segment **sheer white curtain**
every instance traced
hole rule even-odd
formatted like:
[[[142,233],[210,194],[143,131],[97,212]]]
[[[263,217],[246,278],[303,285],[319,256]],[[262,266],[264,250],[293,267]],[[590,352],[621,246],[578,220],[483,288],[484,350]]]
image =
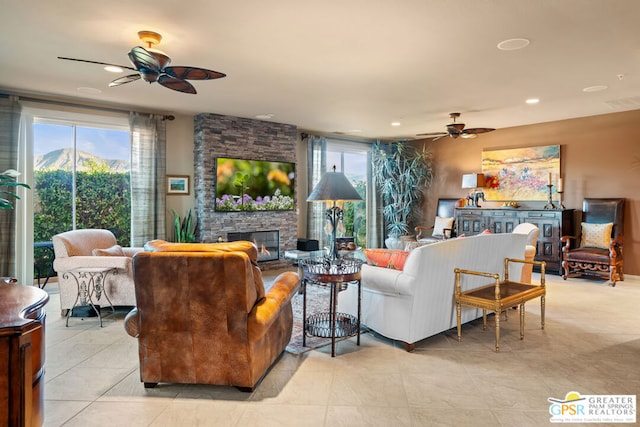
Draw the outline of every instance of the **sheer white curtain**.
[[[164,239],[166,226],[165,222],[166,200],[166,128],[164,117],[160,116],[131,113],[130,118],[131,144],[131,246],[141,246],[153,239]]]

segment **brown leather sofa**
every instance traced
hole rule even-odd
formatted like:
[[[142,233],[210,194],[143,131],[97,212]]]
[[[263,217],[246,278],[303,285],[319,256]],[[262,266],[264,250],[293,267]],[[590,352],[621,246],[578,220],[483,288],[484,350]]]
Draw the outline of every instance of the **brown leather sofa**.
[[[245,391],[253,390],[283,351],[291,338],[293,319],[291,300],[300,282],[297,273],[287,272],[280,274],[266,294],[257,260],[258,254],[256,245],[245,241],[204,244],[190,244],[170,243],[156,240],[145,244],[145,250],[133,256],[133,268],[137,306],[125,318],[125,328],[128,334],[138,338],[140,370],[141,380],[147,388],[155,387],[159,382],[226,385],[235,386]]]

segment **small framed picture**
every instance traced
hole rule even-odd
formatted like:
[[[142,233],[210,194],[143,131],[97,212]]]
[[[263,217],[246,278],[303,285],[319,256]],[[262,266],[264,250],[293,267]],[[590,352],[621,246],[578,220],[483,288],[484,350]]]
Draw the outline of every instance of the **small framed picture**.
[[[187,175],[167,175],[167,195],[190,195],[190,190],[189,183],[190,177]]]

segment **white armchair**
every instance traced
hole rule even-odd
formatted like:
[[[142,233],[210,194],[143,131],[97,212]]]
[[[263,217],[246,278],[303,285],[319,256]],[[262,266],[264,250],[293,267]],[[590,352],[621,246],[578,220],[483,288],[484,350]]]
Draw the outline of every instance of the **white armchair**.
[[[111,268],[115,269],[113,273],[107,275],[104,285],[105,293],[98,299],[93,298],[93,303],[107,307],[109,303],[106,298],[115,306],[132,306],[136,305],[134,283],[131,265],[131,257],[143,248],[124,248],[117,245],[116,239],[111,231],[99,229],[83,229],[69,231],[56,235],[52,238],[55,256],[53,267],[58,274],[61,310],[63,314],[74,306],[78,292],[78,287],[74,278],[69,275],[65,275],[65,272],[85,268]]]

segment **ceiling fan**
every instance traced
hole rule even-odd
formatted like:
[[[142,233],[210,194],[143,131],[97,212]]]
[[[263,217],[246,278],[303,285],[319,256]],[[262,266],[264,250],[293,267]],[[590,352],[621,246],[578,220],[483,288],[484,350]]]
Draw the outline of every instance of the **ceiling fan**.
[[[450,117],[454,121],[446,126],[446,132],[424,133],[416,135],[422,137],[430,137],[434,141],[448,135],[450,137],[455,139],[459,137],[464,138],[473,138],[477,137],[477,134],[494,131],[494,128],[473,128],[465,129],[465,124],[456,122],[456,119],[460,117],[461,113],[450,113]]]
[[[169,66],[171,59],[164,53],[154,48],[162,39],[161,35],[152,31],[139,31],[138,35],[141,41],[147,44],[147,49],[139,46],[132,48],[128,55],[131,62],[135,68],[127,66],[87,60],[64,57],[58,57],[59,59],[103,65],[109,67],[131,70],[138,72],[118,78],[109,83],[109,88],[132,82],[141,78],[149,83],[157,82],[167,88],[184,93],[197,94],[195,87],[185,80],[205,80],[221,78],[226,76],[226,74],[202,68],[187,66]]]

